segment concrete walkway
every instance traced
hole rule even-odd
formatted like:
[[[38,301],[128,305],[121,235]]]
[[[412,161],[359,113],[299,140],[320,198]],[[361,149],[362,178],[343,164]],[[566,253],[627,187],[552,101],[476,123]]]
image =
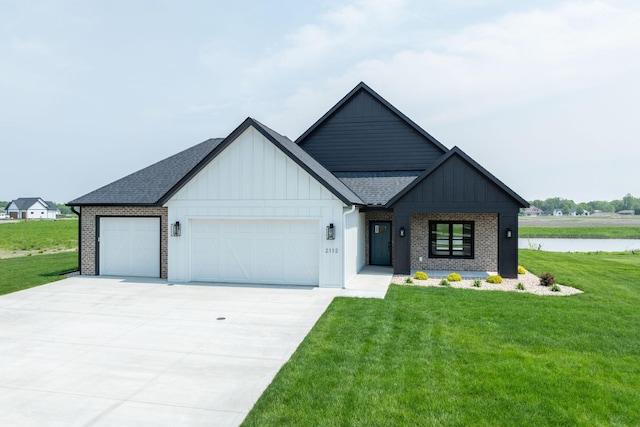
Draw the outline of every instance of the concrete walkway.
[[[0,419],[3,426],[39,425],[82,426],[180,426],[236,426],[241,422],[281,367],[290,357],[335,296],[345,293],[341,289],[176,285],[158,280],[76,277],[0,297]]]
[[[372,298],[384,298],[393,276],[393,267],[375,266],[367,265],[355,276],[348,281],[342,294],[344,296]]]

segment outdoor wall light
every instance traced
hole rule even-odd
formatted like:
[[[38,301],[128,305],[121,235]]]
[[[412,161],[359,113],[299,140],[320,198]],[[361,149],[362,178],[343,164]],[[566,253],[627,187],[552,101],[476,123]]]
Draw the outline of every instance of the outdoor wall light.
[[[327,225],[327,240],[334,240],[335,238],[335,228],[333,223],[330,223],[328,227]]]
[[[399,232],[399,236],[401,237],[405,237],[405,229],[404,227],[400,227]]]
[[[176,237],[181,235],[181,226],[179,221],[177,221],[171,225],[171,236]]]
[[[507,228],[506,231],[506,238],[510,239],[511,237],[512,239],[512,232],[511,228]]]

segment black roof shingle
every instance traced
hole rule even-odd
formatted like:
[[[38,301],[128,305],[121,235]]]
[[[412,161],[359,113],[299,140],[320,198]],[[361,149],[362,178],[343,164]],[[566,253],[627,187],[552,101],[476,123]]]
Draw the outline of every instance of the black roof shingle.
[[[412,182],[423,171],[398,171],[394,172],[336,172],[335,175],[348,187],[354,192],[368,205],[384,205],[394,196]]]
[[[250,126],[254,127],[346,204],[356,204],[361,205],[365,203],[351,189],[325,168],[294,142],[251,118],[248,118],[226,138],[210,139],[134,173],[67,203],[70,206],[97,205],[154,206],[162,205],[204,167]]]
[[[214,138],[203,142],[116,181],[66,203],[70,206],[95,205],[156,205],[168,191],[172,188],[187,174],[222,142],[223,138]]]

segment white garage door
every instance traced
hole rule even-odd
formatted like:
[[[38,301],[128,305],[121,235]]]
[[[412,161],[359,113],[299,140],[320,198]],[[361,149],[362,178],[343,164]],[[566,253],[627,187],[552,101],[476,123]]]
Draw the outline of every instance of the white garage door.
[[[191,225],[191,276],[193,281],[231,282],[242,283],[300,285],[319,285],[319,234],[318,221],[312,220],[192,220]]]
[[[160,218],[132,217],[101,217],[99,227],[99,275],[108,275],[148,277],[160,277]]]

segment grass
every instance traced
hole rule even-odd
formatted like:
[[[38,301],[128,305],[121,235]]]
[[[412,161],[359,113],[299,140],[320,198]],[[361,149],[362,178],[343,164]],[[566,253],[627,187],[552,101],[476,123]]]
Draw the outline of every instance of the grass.
[[[520,263],[535,274],[551,270],[559,283],[581,288],[585,294],[568,297],[547,297],[506,292],[480,292],[440,287],[391,286],[385,300],[337,298],[249,413],[244,425],[326,425],[479,425],[483,426],[608,425],[640,425],[640,282],[640,256],[629,253],[615,254],[555,253],[521,250]]]
[[[0,224],[0,250],[9,251],[40,251],[66,249],[74,249],[78,247],[78,220],[72,220],[48,221],[43,220],[41,221],[25,221],[2,224]]]
[[[59,274],[77,269],[78,265],[78,256],[77,252],[66,252],[62,253],[22,257],[4,259],[0,259],[0,295],[6,294],[63,279],[65,277]]]
[[[640,238],[640,227],[636,226],[561,226],[557,227],[539,226],[521,226],[519,229],[519,237],[524,238],[586,238],[603,239],[607,238],[612,239],[636,239]]]

